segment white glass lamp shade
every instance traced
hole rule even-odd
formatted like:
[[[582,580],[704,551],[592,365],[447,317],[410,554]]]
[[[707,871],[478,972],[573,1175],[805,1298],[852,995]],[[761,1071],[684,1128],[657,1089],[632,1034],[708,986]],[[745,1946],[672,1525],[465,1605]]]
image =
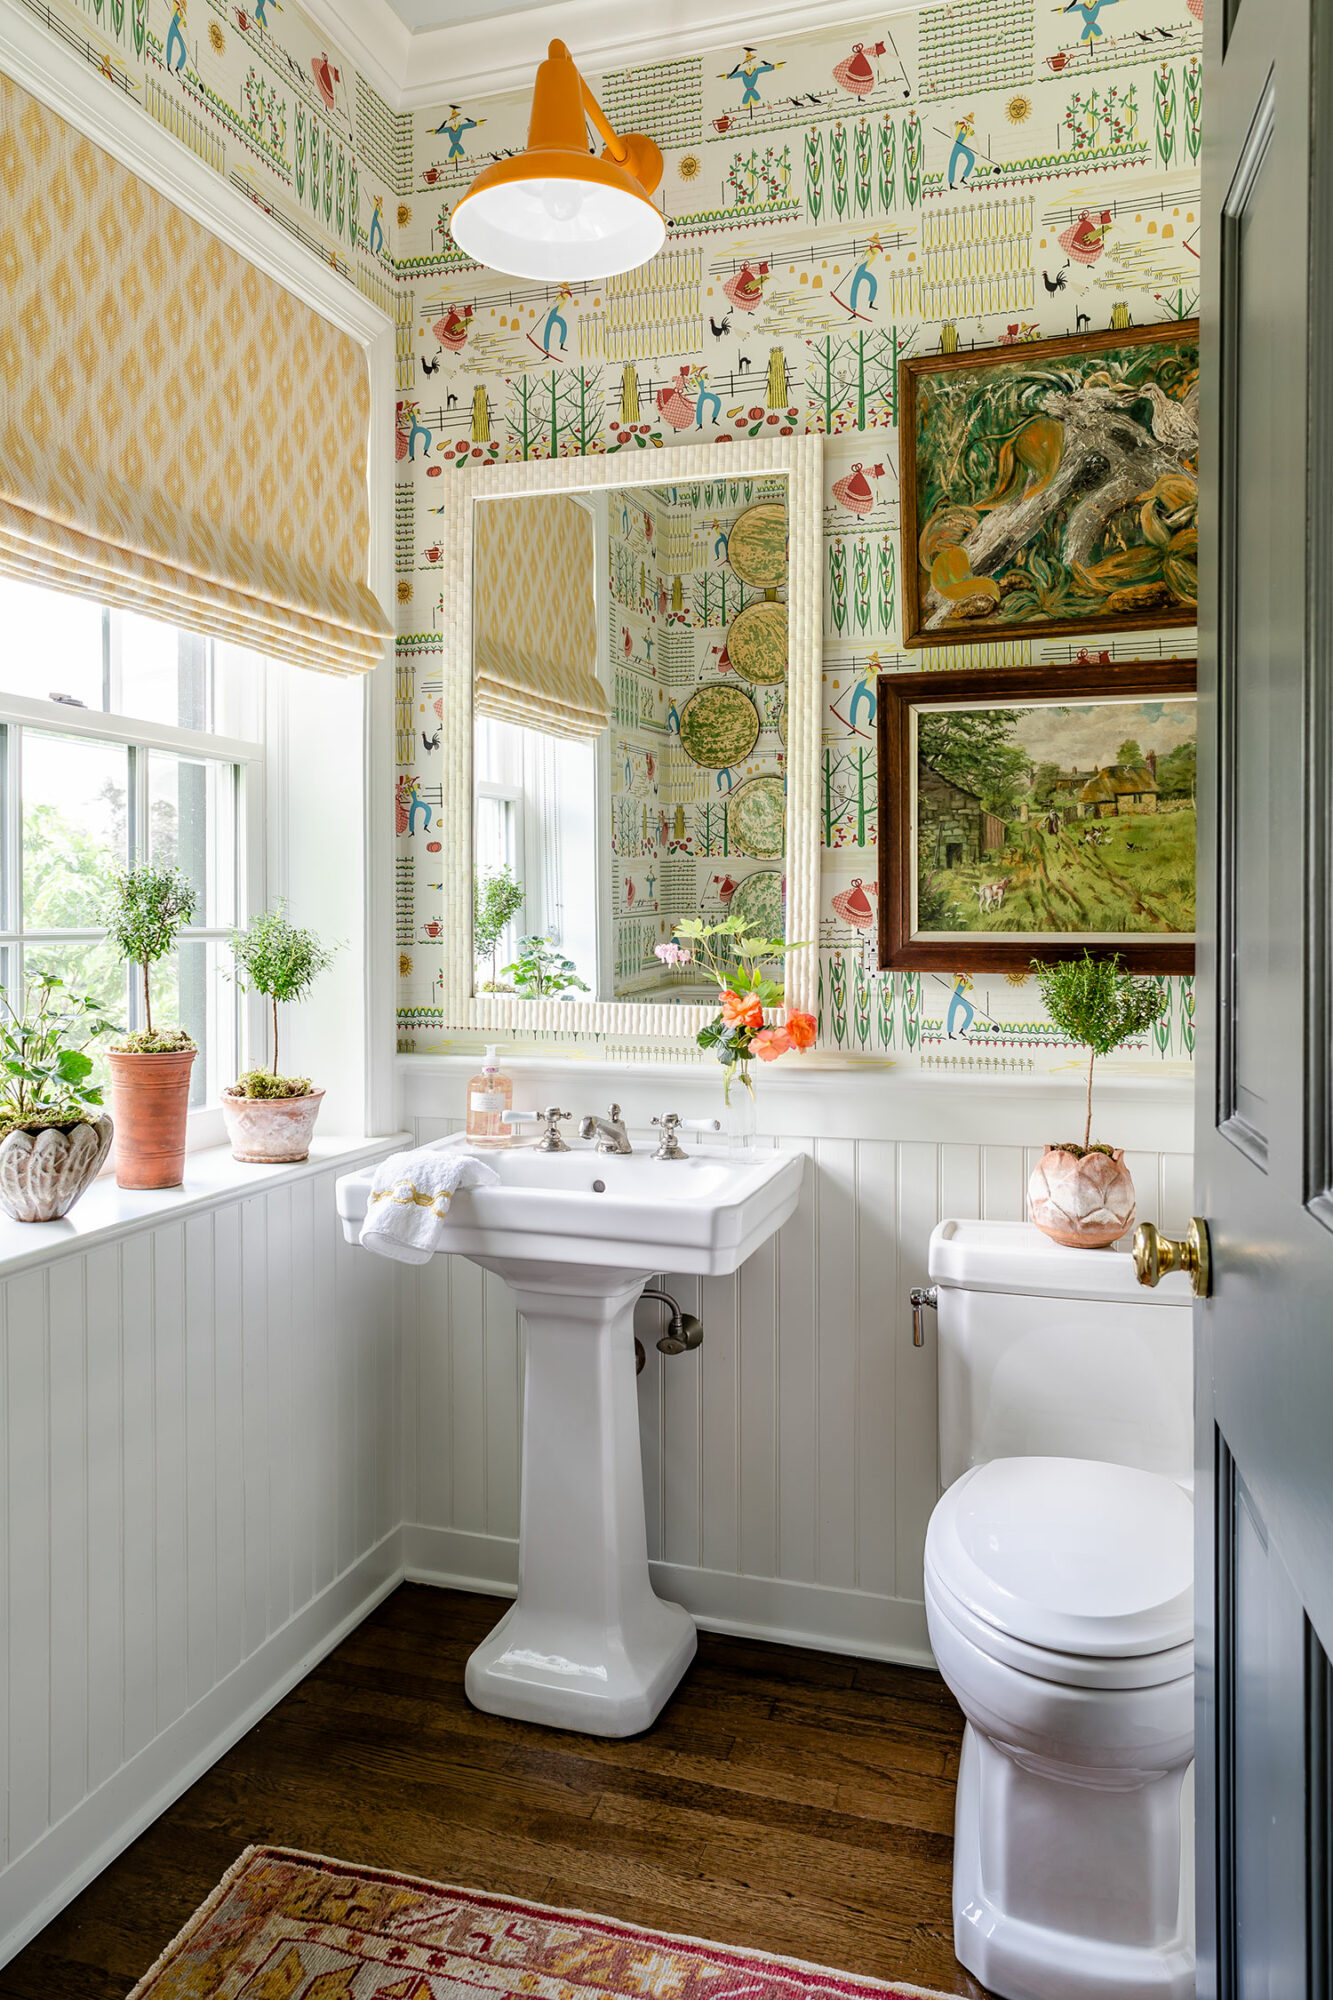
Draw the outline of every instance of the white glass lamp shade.
[[[655,256],[665,240],[665,222],[660,212],[624,171],[590,177],[586,171],[604,164],[590,159],[578,160],[579,175],[507,178],[485,185],[490,176],[483,174],[453,210],[450,228],[457,246],[468,256],[499,272],[550,282],[577,282],[597,279],[633,269]]]

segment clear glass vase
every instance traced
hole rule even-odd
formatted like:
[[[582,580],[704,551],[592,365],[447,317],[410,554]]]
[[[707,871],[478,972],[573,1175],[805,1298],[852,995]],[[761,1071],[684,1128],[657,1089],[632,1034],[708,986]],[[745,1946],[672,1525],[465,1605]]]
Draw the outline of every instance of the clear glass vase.
[[[727,1066],[724,1079],[724,1126],[728,1152],[731,1157],[743,1158],[753,1154],[756,1148],[757,1112],[753,1082],[748,1061]]]

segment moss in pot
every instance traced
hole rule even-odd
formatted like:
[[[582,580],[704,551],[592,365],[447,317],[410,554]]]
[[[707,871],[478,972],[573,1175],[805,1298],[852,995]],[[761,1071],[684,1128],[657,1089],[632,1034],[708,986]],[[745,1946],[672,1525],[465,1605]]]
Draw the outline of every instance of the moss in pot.
[[[177,867],[146,862],[123,871],[116,886],[107,922],[108,934],[123,959],[139,968],[145,1028],[119,1037],[109,1048],[116,1141],[116,1179],[121,1188],[143,1190],[177,1186],[183,1181],[191,1070],[197,1051],[192,1037],[183,1028],[155,1025],[152,1010],[151,968],[175,947],[180,931],[193,921],[197,905],[196,888]]]
[[[305,1076],[283,1076],[279,1071],[279,1005],[301,1000],[339,948],[325,946],[315,933],[291,924],[281,900],[274,909],[257,914],[244,931],[232,935],[237,979],[244,989],[264,995],[271,1009],[272,1068],[251,1068],[222,1094],[223,1114],[235,1158],[255,1162],[298,1162],[307,1158],[323,1093]]]
[[[1029,1182],[1029,1212],[1032,1222],[1052,1239],[1070,1248],[1105,1249],[1133,1228],[1135,1221],[1135,1190],[1122,1150],[1091,1140],[1093,1070],[1096,1060],[1143,1033],[1165,1010],[1168,998],[1154,981],[1133,977],[1121,968],[1118,954],[1098,961],[1085,951],[1080,959],[1033,965],[1042,1001],[1053,1024],[1089,1050],[1085,1126],[1082,1143],[1048,1144]]]
[[[112,1120],[103,1112],[101,1087],[90,1081],[94,1065],[86,1050],[95,1039],[114,1028],[95,998],[73,994],[56,976],[40,972],[27,980],[17,1008],[0,989],[0,1208],[18,1222],[44,1222],[64,1217],[100,1171],[112,1139]]]

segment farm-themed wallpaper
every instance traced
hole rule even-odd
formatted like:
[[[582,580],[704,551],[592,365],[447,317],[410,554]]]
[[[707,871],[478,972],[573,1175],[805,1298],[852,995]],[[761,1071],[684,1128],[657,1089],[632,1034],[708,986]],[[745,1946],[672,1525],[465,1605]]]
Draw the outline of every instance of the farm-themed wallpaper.
[[[766,645],[763,624],[768,600],[762,590],[747,589],[728,562],[728,538],[738,518],[765,506],[785,515],[785,481],[741,480],[627,489],[609,494],[608,644],[613,698],[610,770],[614,992],[620,999],[711,998],[711,990],[693,993],[688,970],[667,970],[653,954],[682,918],[702,912],[712,920],[728,911],[742,917],[755,935],[781,936],[783,921],[786,611],[778,607],[779,634]],[[746,605],[760,622],[758,645],[730,657],[728,642]]]
[[[395,114],[288,0],[40,0],[32,10],[171,132],[394,313],[399,330],[398,643],[400,1037],[408,1050],[441,1046],[435,813],[441,789],[432,746],[439,682],[434,492],[460,463],[599,451],[624,453],[642,482],[659,445],[810,430],[825,434],[822,1046],[842,1052],[965,1069],[1044,1069],[1061,1046],[1027,981],[868,972],[875,920],[874,677],[881,670],[1188,656],[1189,632],[1012,639],[904,652],[900,644],[896,363],[903,356],[1186,318],[1197,308],[1202,0],[958,0],[905,15],[867,10],[862,25],[672,58],[589,79],[614,123],[650,131],[665,151],[666,248],[647,268],[576,291],[501,277],[467,262],[448,234],[452,205],[481,163],[524,145],[529,98],[520,92]],[[1191,982],[1170,980],[1170,1010],[1135,1057],[1188,1058],[1193,1045]]]

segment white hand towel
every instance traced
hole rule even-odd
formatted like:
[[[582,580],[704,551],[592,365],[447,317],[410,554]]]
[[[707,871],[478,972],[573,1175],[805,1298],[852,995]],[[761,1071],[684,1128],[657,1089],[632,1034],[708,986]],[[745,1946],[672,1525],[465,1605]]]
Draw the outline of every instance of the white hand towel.
[[[451,1199],[458,1188],[499,1184],[499,1175],[486,1161],[460,1150],[430,1147],[393,1154],[377,1166],[359,1238],[360,1245],[377,1254],[412,1265],[425,1264],[441,1247]]]

